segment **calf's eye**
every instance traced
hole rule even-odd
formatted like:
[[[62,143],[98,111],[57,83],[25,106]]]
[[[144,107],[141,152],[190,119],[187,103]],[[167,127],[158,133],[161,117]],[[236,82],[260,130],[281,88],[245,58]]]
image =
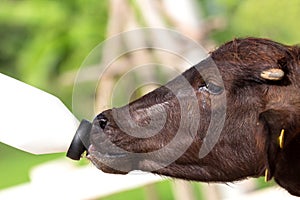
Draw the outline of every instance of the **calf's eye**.
[[[200,93],[202,91],[207,91],[211,94],[217,95],[222,93],[224,89],[223,88],[223,87],[217,85],[211,82],[208,82],[208,83],[200,85],[199,88]]]
[[[207,85],[207,87],[208,91],[212,94],[218,94],[222,93],[223,89],[224,88],[213,83],[209,82]]]

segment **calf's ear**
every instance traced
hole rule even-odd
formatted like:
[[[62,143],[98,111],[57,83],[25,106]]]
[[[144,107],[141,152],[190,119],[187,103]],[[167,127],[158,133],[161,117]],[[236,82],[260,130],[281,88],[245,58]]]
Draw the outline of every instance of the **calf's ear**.
[[[278,110],[270,109],[260,114],[260,120],[264,125],[264,132],[266,140],[265,142],[266,162],[266,180],[270,180],[273,177],[278,184],[289,191],[291,194],[295,195],[300,196],[300,130],[299,117],[291,112],[284,110]]]

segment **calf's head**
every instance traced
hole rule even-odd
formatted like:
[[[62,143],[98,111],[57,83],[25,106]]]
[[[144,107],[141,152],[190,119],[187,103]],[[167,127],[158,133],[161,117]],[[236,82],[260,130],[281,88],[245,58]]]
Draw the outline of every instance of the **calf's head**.
[[[274,177],[278,184],[285,188],[294,195],[300,195],[300,68],[300,48],[295,46],[287,46],[265,39],[248,38],[231,41],[225,44],[210,54],[208,58],[188,70],[170,82],[135,101],[123,107],[110,109],[103,112],[94,119],[90,139],[90,145],[88,151],[88,157],[99,169],[109,173],[127,173],[133,170],[141,170],[183,179],[210,182],[225,182],[238,180],[248,177],[257,177],[265,175],[267,180]]]

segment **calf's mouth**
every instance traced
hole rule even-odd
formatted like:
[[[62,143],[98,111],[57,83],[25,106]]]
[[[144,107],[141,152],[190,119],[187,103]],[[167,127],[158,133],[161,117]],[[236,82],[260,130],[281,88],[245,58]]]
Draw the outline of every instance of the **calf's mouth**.
[[[87,158],[99,169],[105,172],[110,173],[125,174],[130,171],[131,171],[135,168],[136,162],[132,156],[127,152],[112,143],[108,135],[104,133],[103,129],[105,125],[107,119],[101,114],[93,121],[91,132],[90,139],[93,144],[90,144],[88,148],[88,153]]]

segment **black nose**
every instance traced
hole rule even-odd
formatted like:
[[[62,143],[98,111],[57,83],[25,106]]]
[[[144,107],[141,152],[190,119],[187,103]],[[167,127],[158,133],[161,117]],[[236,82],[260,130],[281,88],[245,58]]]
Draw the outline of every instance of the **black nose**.
[[[100,127],[103,129],[106,127],[108,120],[105,116],[104,114],[99,114],[97,117],[98,122]]]

